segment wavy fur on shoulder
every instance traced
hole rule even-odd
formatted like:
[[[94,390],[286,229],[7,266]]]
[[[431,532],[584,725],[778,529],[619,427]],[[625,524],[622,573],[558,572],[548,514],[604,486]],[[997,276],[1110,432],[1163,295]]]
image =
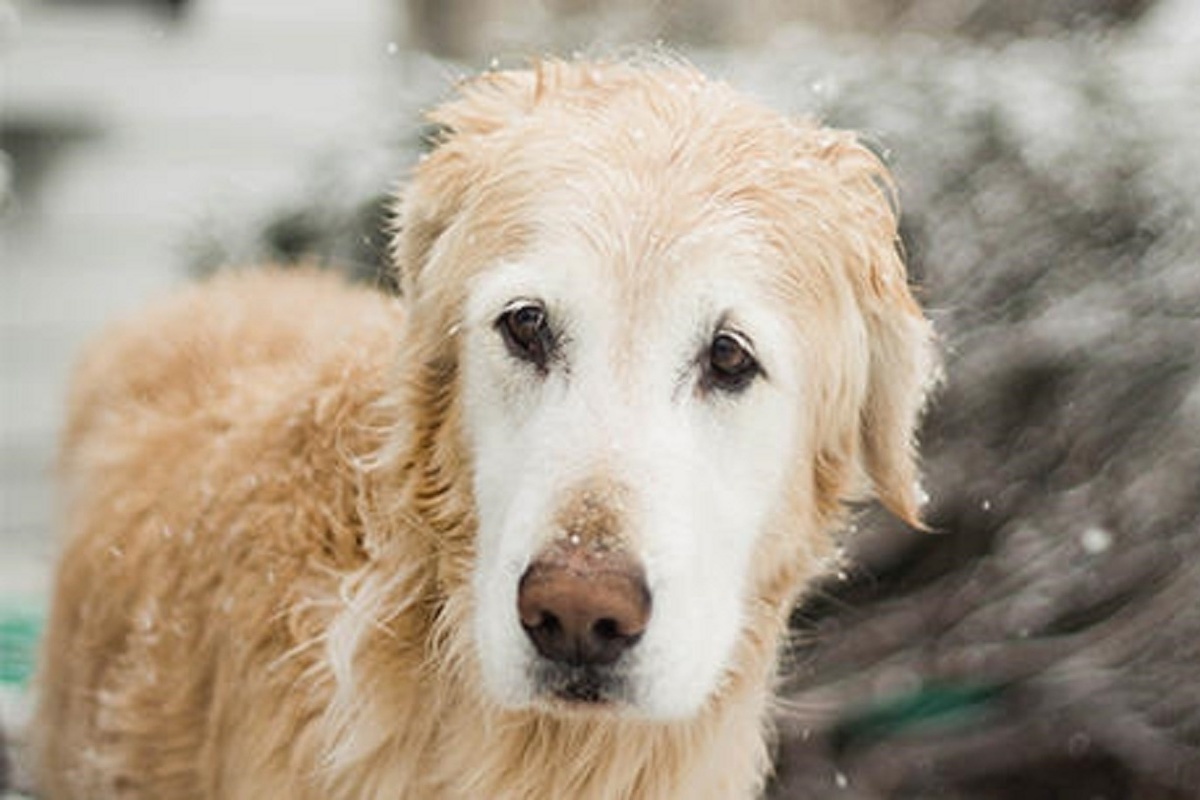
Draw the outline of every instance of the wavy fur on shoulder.
[[[932,370],[929,329],[908,292],[886,171],[851,135],[783,119],[684,66],[545,63],[529,71],[489,73],[462,86],[458,97],[433,113],[444,140],[417,168],[402,198],[395,247],[404,299],[389,299],[310,271],[227,274],[112,329],[89,349],[75,378],[62,458],[69,530],[44,651],[36,726],[40,787],[47,798],[347,798],[439,798],[720,799],[757,796],[770,767],[769,711],[776,652],[793,600],[833,551],[829,533],[866,485],[897,515],[918,524],[912,432]],[[597,247],[643,264],[652,240],[628,228],[627,176],[649,176],[662,202],[646,204],[659,232],[703,226],[707,198],[718,197],[754,224],[773,265],[754,278],[798,312],[794,330],[810,347],[814,390],[805,395],[786,483],[754,548],[736,647],[720,681],[697,714],[667,722],[621,714],[506,707],[484,687],[472,628],[478,518],[462,391],[464,303],[478,276],[518,254],[555,222],[529,212],[546,182],[592,181],[587,224]],[[653,294],[655,277],[616,267],[610,279]]]

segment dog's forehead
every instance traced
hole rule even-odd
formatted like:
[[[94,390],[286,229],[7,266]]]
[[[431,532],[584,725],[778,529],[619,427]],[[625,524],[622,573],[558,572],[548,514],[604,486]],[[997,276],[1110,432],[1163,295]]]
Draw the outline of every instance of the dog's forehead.
[[[716,104],[686,94],[682,101],[642,102],[633,92],[598,108],[537,107],[519,122],[488,136],[494,146],[478,181],[480,199],[462,229],[468,242],[474,225],[521,232],[519,239],[504,236],[504,252],[480,261],[479,284],[505,287],[510,296],[590,297],[611,315],[678,318],[688,305],[705,304],[710,316],[742,306],[767,310],[794,323],[801,334],[845,309],[854,243],[864,241],[879,204],[872,193],[848,189],[834,155],[850,145],[844,137],[729,98],[722,90]],[[520,269],[495,270],[501,262]]]
[[[777,261],[757,235],[734,222],[681,231],[638,229],[636,220],[627,221],[628,227],[598,225],[586,207],[560,206],[541,233],[533,236],[524,252],[498,262],[477,277],[470,292],[475,313],[487,313],[517,298],[532,298],[609,318],[635,319],[645,323],[664,317],[715,315],[750,306],[766,311],[779,303],[771,289]]]

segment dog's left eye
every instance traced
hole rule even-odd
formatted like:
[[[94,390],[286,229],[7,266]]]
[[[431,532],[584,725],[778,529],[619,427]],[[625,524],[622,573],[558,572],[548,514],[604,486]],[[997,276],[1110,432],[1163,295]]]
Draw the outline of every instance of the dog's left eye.
[[[715,335],[709,347],[705,366],[704,379],[706,386],[729,392],[737,392],[747,387],[762,371],[753,353],[753,347],[744,336],[737,332],[722,330]]]
[[[510,304],[498,319],[497,326],[510,353],[517,358],[535,365],[540,371],[546,371],[554,346],[554,337],[548,322],[548,317],[545,307],[537,301],[521,300]]]

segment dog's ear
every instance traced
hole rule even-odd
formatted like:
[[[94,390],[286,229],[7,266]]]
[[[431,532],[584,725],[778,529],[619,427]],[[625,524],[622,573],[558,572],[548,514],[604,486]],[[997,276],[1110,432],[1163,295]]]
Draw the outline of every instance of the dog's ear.
[[[489,162],[490,148],[485,144],[488,136],[529,112],[536,100],[536,76],[530,71],[488,72],[460,84],[455,97],[428,113],[426,118],[436,132],[430,137],[430,150],[415,168],[408,184],[398,195],[392,244],[392,255],[403,295],[411,300],[418,295],[421,278],[439,240],[472,201],[472,193],[477,190]]]
[[[875,154],[848,135],[833,148],[832,158],[849,206],[848,227],[858,231],[850,248],[849,272],[866,330],[869,353],[864,396],[858,414],[858,443],[861,465],[876,496],[887,509],[911,525],[920,528],[923,492],[920,486],[915,439],[916,428],[928,394],[940,376],[932,328],[912,295],[899,241],[897,207],[890,175]]]
[[[870,357],[866,397],[860,413],[860,432],[863,463],[876,495],[889,510],[913,526],[921,528],[921,507],[924,501],[919,479],[915,441],[915,430],[929,390],[936,380],[936,360],[933,350],[931,329],[903,281],[903,269],[899,268],[896,286],[872,286],[864,310],[867,326]],[[887,258],[900,263],[895,247]]]
[[[580,88],[593,88],[609,74],[599,68],[581,69],[564,62],[548,59],[535,62],[530,69],[487,72],[460,83],[454,97],[427,114],[427,120],[436,131],[431,138],[431,151],[423,157],[406,189],[400,195],[392,255],[399,272],[399,283],[405,295],[411,297],[420,284],[421,274],[431,260],[436,243],[468,206],[482,201],[483,193],[497,188],[489,177],[502,167],[522,122],[540,104],[567,97]],[[507,199],[486,196],[492,212],[502,211]]]

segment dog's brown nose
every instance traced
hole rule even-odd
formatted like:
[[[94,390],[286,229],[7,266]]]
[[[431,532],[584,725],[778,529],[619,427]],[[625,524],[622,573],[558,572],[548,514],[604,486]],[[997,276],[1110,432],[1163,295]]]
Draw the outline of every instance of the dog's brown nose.
[[[586,545],[557,546],[550,547],[529,566],[520,580],[518,596],[518,610],[524,630],[540,653],[549,660],[577,666],[612,664],[627,650],[637,643],[646,629],[651,612],[651,598],[642,569],[632,557],[620,551],[598,551]]]

